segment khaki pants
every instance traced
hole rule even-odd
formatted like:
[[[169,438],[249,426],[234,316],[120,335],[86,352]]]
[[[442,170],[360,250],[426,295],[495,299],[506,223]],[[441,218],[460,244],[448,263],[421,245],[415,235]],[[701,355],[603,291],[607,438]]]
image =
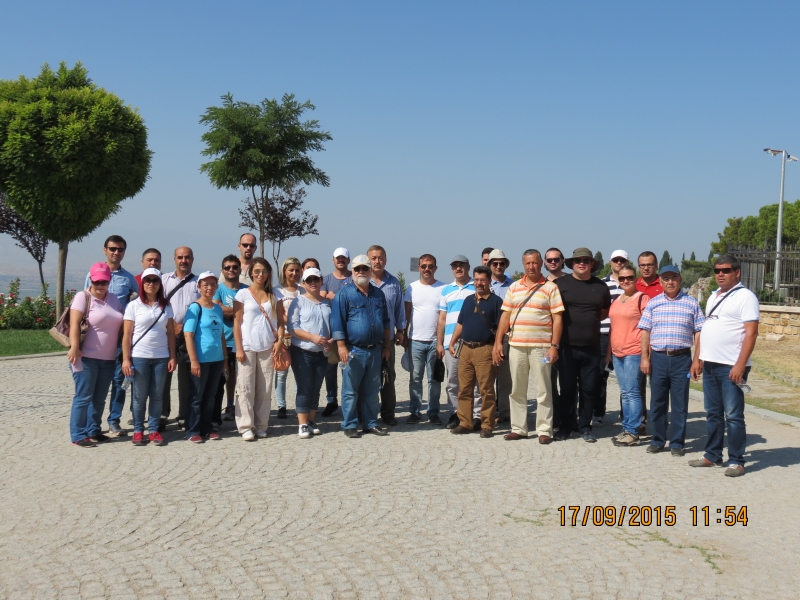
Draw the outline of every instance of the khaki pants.
[[[529,377],[532,371],[537,392],[536,429],[537,435],[553,436],[553,401],[550,372],[551,364],[542,362],[542,358],[546,355],[548,348],[538,347],[527,347],[511,345],[508,358],[512,381],[512,390],[510,398],[511,420],[511,431],[524,436],[528,436],[528,387]]]
[[[246,360],[238,365],[235,402],[235,421],[240,434],[252,429],[267,431],[270,412],[272,391],[275,378],[271,349],[260,352],[245,352]]]
[[[494,389],[497,368],[492,364],[492,345],[488,344],[474,349],[464,345],[460,353],[458,372],[459,379],[458,412],[460,426],[472,428],[474,389],[476,382],[481,396],[481,428],[487,430],[493,430],[496,418],[496,398]]]

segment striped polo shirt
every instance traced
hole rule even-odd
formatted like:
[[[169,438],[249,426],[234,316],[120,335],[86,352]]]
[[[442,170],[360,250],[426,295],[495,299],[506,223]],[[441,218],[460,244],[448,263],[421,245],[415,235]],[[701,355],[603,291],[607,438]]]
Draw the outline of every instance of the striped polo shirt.
[[[650,346],[654,351],[677,350],[692,347],[694,340],[694,334],[701,331],[705,317],[697,300],[680,291],[674,299],[668,298],[665,293],[660,294],[648,302],[642,313],[638,328],[650,332]]]
[[[553,323],[552,314],[565,311],[560,291],[555,282],[547,281],[543,276],[536,284],[530,284],[527,276],[512,284],[506,293],[501,310],[511,312],[509,326],[514,325],[509,337],[509,343],[516,346],[535,347],[549,347],[552,339],[552,329]],[[544,283],[523,306],[522,304],[534,288]]]
[[[620,287],[618,282],[613,278],[611,274],[609,274],[601,279],[608,286],[611,297],[612,304],[620,295],[624,294],[624,290]],[[601,335],[609,335],[610,331],[610,318],[607,318],[601,321],[600,330]]]
[[[440,311],[444,311],[446,316],[443,345],[445,349],[449,348],[449,342],[456,327],[459,314],[465,298],[475,293],[475,289],[472,278],[468,283],[463,286],[458,285],[455,281],[443,288],[439,306]]]

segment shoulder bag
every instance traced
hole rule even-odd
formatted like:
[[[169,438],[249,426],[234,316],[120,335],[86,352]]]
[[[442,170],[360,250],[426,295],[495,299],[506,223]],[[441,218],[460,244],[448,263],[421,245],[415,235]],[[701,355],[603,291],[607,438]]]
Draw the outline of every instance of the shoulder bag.
[[[56,324],[49,330],[49,334],[60,344],[69,349],[71,345],[70,338],[70,314],[71,308],[67,306]],[[91,296],[88,291],[84,291],[86,298],[86,307],[79,324],[80,332],[80,341],[79,348],[82,347],[88,328],[88,315],[91,305]]]
[[[527,303],[533,296],[547,281],[536,286],[523,301],[515,316],[514,320],[509,328],[508,332],[504,335],[502,343],[503,351],[505,359],[508,360],[508,355],[510,348],[510,338],[514,328],[516,321],[519,317],[521,311]]]
[[[273,345],[272,355],[275,371],[284,371],[288,370],[291,364],[291,358],[287,347],[282,343],[276,347]],[[256,303],[259,307],[264,317],[269,325],[276,340],[279,340],[277,332],[270,319],[263,307],[258,301],[252,291],[248,287],[248,290]]]

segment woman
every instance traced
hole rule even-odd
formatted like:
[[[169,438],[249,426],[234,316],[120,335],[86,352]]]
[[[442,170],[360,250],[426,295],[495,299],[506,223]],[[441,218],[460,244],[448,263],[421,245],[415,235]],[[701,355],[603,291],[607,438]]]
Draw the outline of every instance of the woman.
[[[227,350],[223,326],[223,313],[221,307],[212,301],[217,289],[218,279],[216,274],[208,271],[198,275],[198,289],[201,297],[187,308],[183,329],[190,362],[191,376],[189,413],[186,420],[186,438],[192,443],[202,443],[207,439],[211,441],[221,441],[220,435],[213,431],[212,421],[215,397],[221,375],[227,366]]]
[[[266,437],[271,401],[271,395],[274,378],[273,351],[278,351],[282,342],[284,327],[284,314],[282,303],[277,300],[272,288],[272,270],[265,258],[257,257],[251,263],[248,274],[254,283],[249,287],[238,291],[234,300],[234,338],[236,346],[236,358],[240,365],[237,376],[237,385],[235,401],[235,417],[237,428],[243,440],[248,441]]]
[[[318,260],[314,258],[307,258],[302,261],[301,267],[301,271],[304,273],[306,269],[311,268],[315,268],[320,271],[320,265]]]
[[[276,298],[283,303],[284,314],[288,315],[291,305],[297,297],[304,293],[303,287],[299,284],[303,271],[300,261],[294,257],[289,257],[283,262],[280,283],[275,289]],[[278,410],[276,418],[283,419],[287,418],[286,399],[286,383],[288,371],[276,371],[276,379],[275,386]],[[282,342],[288,346],[291,342],[288,334]]]
[[[95,263],[90,270],[90,286],[88,290],[76,294],[70,306],[70,347],[68,354],[75,384],[75,393],[72,404],[70,420],[70,433],[72,444],[81,447],[95,447],[97,442],[110,439],[101,433],[101,420],[105,402],[115,372],[119,334],[123,321],[122,308],[116,296],[108,293],[112,272],[106,263]],[[88,328],[82,345],[80,339],[80,327],[85,314]]]
[[[287,326],[292,336],[292,344],[290,348],[292,370],[297,384],[296,412],[298,417],[300,439],[306,439],[321,433],[314,421],[319,402],[320,391],[328,366],[328,356],[331,351],[331,337],[330,320],[331,308],[330,301],[321,296],[322,275],[317,268],[307,268],[303,274],[305,294],[295,300],[288,311]]]
[[[149,441],[158,446],[165,445],[165,441],[158,431],[164,387],[167,375],[176,369],[175,337],[172,308],[164,296],[160,270],[148,267],[141,275],[141,294],[125,308],[122,347],[123,358],[122,369],[127,379],[133,376],[132,405],[134,431],[132,441],[134,446],[143,446]],[[148,397],[150,401],[148,413],[148,441],[144,438],[144,420]]]
[[[624,293],[612,303],[609,311],[610,325],[609,349],[606,358],[606,362],[613,360],[614,368],[622,395],[621,406],[623,431],[612,439],[614,445],[621,446],[637,445],[639,441],[638,430],[641,421],[642,405],[641,392],[639,386],[639,376],[641,357],[641,330],[637,327],[644,308],[649,300],[648,296],[636,290],[636,271],[632,266],[625,266],[618,272],[618,282]]]

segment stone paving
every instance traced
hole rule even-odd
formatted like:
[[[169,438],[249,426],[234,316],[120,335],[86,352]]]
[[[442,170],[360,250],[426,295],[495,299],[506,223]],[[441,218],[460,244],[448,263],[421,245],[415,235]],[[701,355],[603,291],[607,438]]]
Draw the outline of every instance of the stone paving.
[[[71,446],[67,432],[72,382],[64,356],[0,362],[0,598],[796,598],[800,589],[800,429],[748,414],[747,475],[738,479],[724,478],[722,469],[690,469],[685,461],[700,455],[705,427],[701,402],[692,401],[687,457],[646,454],[644,447],[614,448],[608,438],[619,430],[613,423],[602,427],[596,445],[573,439],[543,447],[534,440],[506,442],[500,437],[456,436],[426,423],[393,427],[389,436],[347,440],[340,432],[338,418],[320,419],[324,434],[308,441],[297,439],[295,422],[272,420],[268,439],[245,444],[227,428],[222,442],[192,445],[170,430],[167,447],[133,447],[127,437],[90,450]],[[558,507],[565,506],[675,506],[676,526],[629,526],[582,525],[561,527]],[[747,526],[716,524],[716,508],[747,505]],[[692,526],[691,506],[710,506],[711,525]],[[399,368],[398,398],[407,400],[407,377]],[[609,398],[619,394],[611,379]]]

